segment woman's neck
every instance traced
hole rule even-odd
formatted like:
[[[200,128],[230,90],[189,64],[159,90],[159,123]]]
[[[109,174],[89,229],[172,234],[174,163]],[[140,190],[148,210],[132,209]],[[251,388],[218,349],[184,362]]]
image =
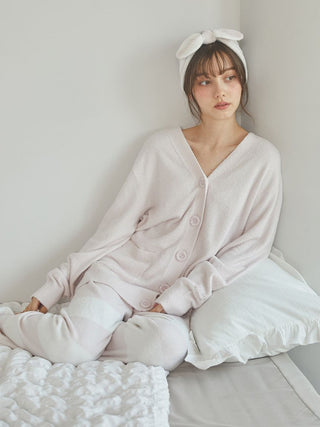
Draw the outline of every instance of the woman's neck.
[[[245,137],[248,132],[244,129],[234,120],[227,120],[225,121],[221,120],[216,122],[211,121],[209,122],[201,121],[199,125],[189,129],[188,128],[186,138],[193,142],[201,143],[203,146],[214,149],[218,149],[227,146],[236,144],[240,142]]]

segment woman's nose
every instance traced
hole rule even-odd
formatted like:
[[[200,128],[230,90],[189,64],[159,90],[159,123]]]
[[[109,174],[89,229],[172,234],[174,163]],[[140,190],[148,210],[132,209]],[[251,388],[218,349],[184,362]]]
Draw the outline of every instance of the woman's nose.
[[[214,97],[219,98],[225,96],[225,88],[223,82],[218,80],[218,81],[215,82],[215,84],[213,84],[213,93]]]

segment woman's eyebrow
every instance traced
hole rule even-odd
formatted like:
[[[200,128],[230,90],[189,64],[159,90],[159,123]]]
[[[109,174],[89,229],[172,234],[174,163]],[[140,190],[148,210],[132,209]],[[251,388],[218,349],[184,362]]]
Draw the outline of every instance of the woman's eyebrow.
[[[228,67],[230,68],[223,69],[221,73],[219,74],[223,74],[227,71],[231,70],[235,70],[235,68],[233,67]]]
[[[234,70],[235,72],[235,68],[233,67],[228,67],[230,68],[226,68],[222,70],[219,74],[220,75],[221,75],[230,70]],[[200,77],[205,76],[203,77],[208,77],[211,75],[207,73],[199,73],[195,75],[197,76],[195,77]],[[214,75],[213,75],[214,77],[216,76]]]

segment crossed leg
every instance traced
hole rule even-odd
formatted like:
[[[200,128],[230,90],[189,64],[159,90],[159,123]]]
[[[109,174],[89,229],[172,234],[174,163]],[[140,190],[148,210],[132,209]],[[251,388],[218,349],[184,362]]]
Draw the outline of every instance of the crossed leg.
[[[16,314],[9,314],[0,316],[0,330],[18,346],[27,350],[35,355],[43,357],[53,362],[63,362],[72,363],[76,365],[82,362],[97,359],[104,350],[110,340],[112,333],[125,317],[129,317],[132,313],[132,307],[128,304],[108,285],[91,281],[78,285],[74,295],[67,307],[61,309],[59,314],[48,313],[44,314],[39,312],[32,311]]]
[[[121,322],[114,332],[110,341],[106,349],[102,355],[102,358],[120,360],[126,363],[138,361],[150,365],[162,366],[166,370],[170,371],[174,369],[183,361],[187,352],[189,335],[188,318],[159,313],[145,312],[138,312],[125,322]]]

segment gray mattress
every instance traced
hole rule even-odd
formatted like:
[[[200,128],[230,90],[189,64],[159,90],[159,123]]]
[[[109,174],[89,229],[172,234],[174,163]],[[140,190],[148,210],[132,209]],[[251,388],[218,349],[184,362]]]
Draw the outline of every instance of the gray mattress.
[[[170,395],[170,427],[195,427],[208,426],[231,427],[290,427],[299,426],[303,427],[320,426],[320,397],[311,384],[285,352],[276,356],[260,358],[249,360],[246,365],[239,362],[225,363],[206,370],[200,370],[185,362],[168,375]]]

